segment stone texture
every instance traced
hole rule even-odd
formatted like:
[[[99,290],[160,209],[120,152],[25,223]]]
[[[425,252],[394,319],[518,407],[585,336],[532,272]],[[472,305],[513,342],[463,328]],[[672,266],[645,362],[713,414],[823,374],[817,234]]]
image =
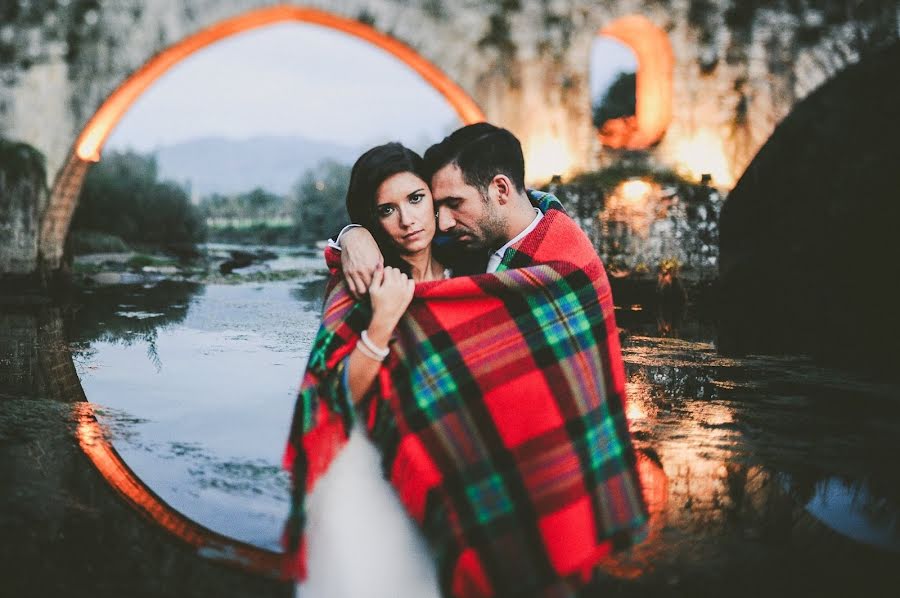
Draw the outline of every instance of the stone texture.
[[[896,273],[900,252],[894,239],[900,216],[900,171],[893,146],[900,133],[900,86],[884,84],[900,73],[900,43],[851,66],[801,102],[765,144],[731,194],[724,207],[720,224],[720,264],[721,304],[720,349],[730,352],[807,352],[841,365],[851,365],[890,372],[896,368],[896,340],[900,334],[900,318],[896,298]]]
[[[43,157],[27,145],[5,141],[0,136],[0,274],[27,275],[35,271],[38,265],[38,239],[41,223],[41,216],[47,200]]]
[[[296,0],[287,4],[317,7],[341,16],[359,20],[409,45],[467,91],[490,120],[513,130],[523,141],[527,155],[533,155],[539,145],[552,141],[575,172],[598,166],[599,143],[591,122],[588,74],[590,47],[598,31],[619,17],[641,13],[669,34],[675,58],[673,119],[666,135],[651,153],[663,165],[679,165],[702,143],[705,151],[724,155],[720,184],[729,186],[795,103],[874,44],[897,37],[900,6],[894,0],[863,0],[854,4],[824,0],[802,3],[785,0],[572,0],[418,1],[380,0]],[[49,213],[59,221],[47,226],[49,238],[41,241],[42,253],[51,268],[59,267],[62,241],[73,209],[57,204],[75,201],[79,178],[66,177],[63,166],[71,162],[74,141],[96,110],[123,81],[163,49],[222,20],[272,5],[269,0],[161,0],[149,3],[138,0],[22,0],[3,3],[0,14],[0,135],[25,141],[47,155],[47,179],[64,183],[69,191],[58,191],[54,183]]]

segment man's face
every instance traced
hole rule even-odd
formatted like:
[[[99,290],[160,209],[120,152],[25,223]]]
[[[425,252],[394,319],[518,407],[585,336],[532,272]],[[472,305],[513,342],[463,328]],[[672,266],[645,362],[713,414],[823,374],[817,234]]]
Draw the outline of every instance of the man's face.
[[[435,173],[431,181],[431,187],[437,211],[438,229],[452,235],[467,248],[497,249],[504,244],[505,224],[494,199],[490,195],[485,197],[479,189],[465,182],[460,168],[455,164],[448,164]]]

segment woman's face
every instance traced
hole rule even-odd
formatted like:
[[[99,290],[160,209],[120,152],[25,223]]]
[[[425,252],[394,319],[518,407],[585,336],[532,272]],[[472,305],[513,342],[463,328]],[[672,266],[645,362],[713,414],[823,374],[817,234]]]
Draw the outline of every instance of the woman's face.
[[[431,243],[435,233],[435,212],[431,192],[427,184],[415,174],[408,172],[393,175],[382,182],[376,193],[375,208],[376,217],[387,234],[393,241],[401,253],[408,254],[416,253],[428,247]]]

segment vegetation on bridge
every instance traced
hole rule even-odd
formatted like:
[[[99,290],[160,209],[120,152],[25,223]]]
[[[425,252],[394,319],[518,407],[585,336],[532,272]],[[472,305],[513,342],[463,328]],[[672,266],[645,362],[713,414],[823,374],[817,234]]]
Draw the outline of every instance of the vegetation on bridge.
[[[27,144],[13,141],[0,137],[0,183],[0,187],[10,187],[15,186],[16,182],[24,178],[46,181],[45,169],[45,158],[38,150]]]

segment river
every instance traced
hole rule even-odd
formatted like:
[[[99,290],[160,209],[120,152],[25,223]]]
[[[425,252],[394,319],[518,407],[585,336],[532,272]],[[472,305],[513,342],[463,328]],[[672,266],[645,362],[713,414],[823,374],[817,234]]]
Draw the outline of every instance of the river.
[[[631,304],[616,305],[627,372],[628,413],[652,517],[649,541],[607,565],[612,587],[697,596],[727,585],[738,594],[794,588],[791,595],[856,584],[862,575],[877,588],[895,573],[883,564],[900,559],[900,472],[896,440],[900,435],[900,384],[816,364],[802,355],[726,358],[715,352],[715,327],[692,306],[676,331],[659,326],[653,313]],[[322,263],[313,253],[296,254],[270,247],[279,257],[227,281],[147,279],[131,284],[95,285],[80,289],[66,319],[66,343],[82,389],[100,426],[98,432],[159,502],[203,528],[267,551],[276,551],[288,506],[288,478],[279,466],[300,376],[317,328],[325,278]],[[806,569],[817,571],[828,562],[840,563],[843,573],[831,572],[792,586]],[[292,273],[283,280],[257,276],[272,271]],[[661,329],[680,338],[658,336]]]

